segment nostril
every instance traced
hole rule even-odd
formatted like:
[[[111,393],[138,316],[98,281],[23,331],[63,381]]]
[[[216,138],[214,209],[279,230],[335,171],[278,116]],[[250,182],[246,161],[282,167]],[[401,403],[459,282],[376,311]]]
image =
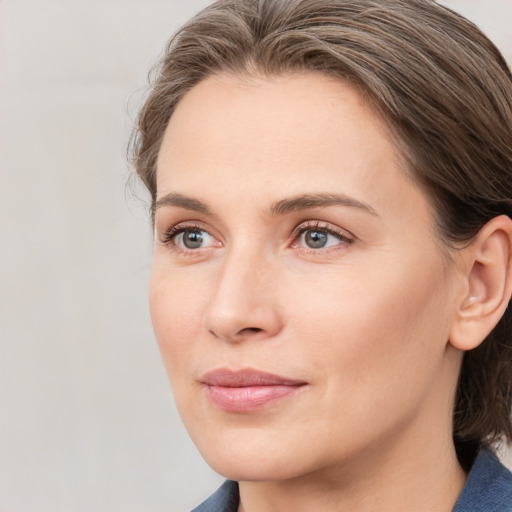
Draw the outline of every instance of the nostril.
[[[250,328],[245,328],[240,330],[235,336],[237,338],[242,335],[242,338],[244,334],[256,333],[263,332],[263,328],[252,327],[248,327]],[[213,330],[212,330],[207,331],[213,336],[216,338],[222,338],[222,336],[221,336]]]

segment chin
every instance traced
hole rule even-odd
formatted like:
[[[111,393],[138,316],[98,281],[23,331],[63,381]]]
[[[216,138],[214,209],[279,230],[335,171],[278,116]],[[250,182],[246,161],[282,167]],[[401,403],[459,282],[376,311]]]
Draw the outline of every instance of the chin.
[[[232,430],[227,436],[220,433],[192,438],[205,460],[214,471],[228,479],[238,481],[278,481],[291,480],[317,470],[325,464],[330,466],[332,454],[313,450],[304,439],[298,439],[291,435],[286,438],[267,431],[263,428],[255,428],[243,433]]]
[[[302,474],[301,468],[295,463],[288,463],[284,461],[279,461],[271,457],[265,459],[254,457],[248,460],[235,456],[231,457],[205,457],[206,461],[214,471],[228,479],[238,481],[251,481],[255,482],[272,481],[281,481],[294,479]]]
[[[228,479],[238,481],[258,481],[279,480],[293,477],[290,468],[296,469],[297,460],[293,460],[293,451],[287,453],[282,443],[271,442],[273,436],[265,435],[261,428],[235,429],[212,429],[211,430],[195,429],[189,433],[198,450],[209,466],[216,472]]]

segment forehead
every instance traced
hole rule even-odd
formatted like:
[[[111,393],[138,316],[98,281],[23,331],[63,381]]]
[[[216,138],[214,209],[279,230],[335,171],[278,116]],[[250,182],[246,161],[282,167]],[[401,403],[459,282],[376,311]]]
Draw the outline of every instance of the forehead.
[[[203,142],[221,143],[222,131],[213,131],[212,128],[235,127],[244,128],[237,134],[236,141],[258,135],[258,140],[267,142],[270,137],[277,143],[283,142],[286,133],[312,139],[327,135],[326,131],[333,135],[333,122],[340,120],[361,126],[373,133],[379,132],[384,138],[388,135],[389,127],[373,106],[368,98],[344,81],[316,72],[305,72],[271,77],[241,76],[224,73],[212,75],[201,81],[186,94],[177,105],[166,130],[166,138],[176,137],[176,127],[184,134],[186,130],[209,135]],[[281,137],[276,138],[277,134],[268,128],[279,127]]]
[[[268,78],[254,77],[240,77],[224,74],[210,76],[191,89],[178,105],[168,125],[160,151],[157,169],[158,198],[173,191],[195,197],[209,203],[229,198],[232,204],[238,197],[245,205],[264,200],[273,201],[300,194],[333,192],[346,194],[378,207],[401,209],[408,206],[408,198],[418,195],[426,205],[426,199],[408,178],[387,124],[368,100],[353,87],[342,81],[319,73],[307,72]],[[402,194],[401,201],[396,201],[397,194]]]
[[[384,155],[393,158],[396,165],[400,165],[398,153],[391,139],[388,125],[365,98],[355,89],[342,81],[318,73],[308,72],[269,78],[241,77],[225,74],[210,76],[191,89],[179,103],[169,122],[159,156],[158,169],[176,168],[184,164],[190,167],[203,164],[205,160],[217,160],[215,164],[222,165],[221,158],[226,164],[231,160],[239,161],[239,169],[255,166],[264,159],[266,164],[293,164],[299,171],[300,161],[318,160],[318,166],[335,155],[333,150],[336,146],[344,155],[344,160],[359,158],[361,162]]]

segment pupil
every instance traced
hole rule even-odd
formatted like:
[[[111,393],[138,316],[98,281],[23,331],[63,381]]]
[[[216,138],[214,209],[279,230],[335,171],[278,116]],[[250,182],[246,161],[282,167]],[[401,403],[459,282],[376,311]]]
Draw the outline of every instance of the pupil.
[[[327,242],[327,234],[323,232],[317,231],[307,231],[305,237],[305,241],[309,248],[321,248],[325,246]]]
[[[200,231],[189,231],[184,233],[183,240],[183,244],[189,249],[193,249],[200,248],[203,241],[203,237]]]

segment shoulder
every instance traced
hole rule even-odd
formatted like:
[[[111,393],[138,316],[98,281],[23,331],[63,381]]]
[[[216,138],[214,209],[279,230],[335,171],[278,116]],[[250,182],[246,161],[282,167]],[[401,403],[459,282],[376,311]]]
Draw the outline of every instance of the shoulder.
[[[465,486],[452,512],[469,512],[477,510],[484,510],[487,512],[512,512],[512,475],[508,469],[504,467],[498,459],[491,451],[483,450],[479,454],[472,467]]]
[[[237,482],[227,480],[214,494],[213,494],[205,501],[197,507],[190,512],[237,512],[239,503],[239,494]]]

